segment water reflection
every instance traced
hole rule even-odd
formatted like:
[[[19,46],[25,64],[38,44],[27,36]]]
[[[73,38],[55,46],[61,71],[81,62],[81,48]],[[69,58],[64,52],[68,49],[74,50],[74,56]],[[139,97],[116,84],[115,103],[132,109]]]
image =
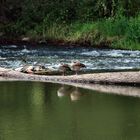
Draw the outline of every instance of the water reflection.
[[[60,87],[57,91],[57,96],[61,98],[61,97],[66,96],[68,96],[71,92],[73,89],[72,87],[64,85],[61,86],[63,87]]]
[[[107,85],[93,84],[89,84],[75,83],[76,84],[71,84],[72,86],[76,86],[77,88],[80,87],[78,88],[82,87],[83,88],[92,90],[102,92],[109,94],[114,94],[128,96],[140,97],[140,87],[132,86],[128,86],[112,85]]]
[[[63,86],[61,87],[57,90],[57,96],[61,98],[61,97],[68,96],[70,96],[68,97],[72,100],[70,101],[76,101],[80,99],[80,97],[84,94],[82,93],[81,93],[79,88],[78,87],[74,87],[65,85],[61,85]]]
[[[139,87],[123,87],[111,86],[107,87],[103,86],[90,85],[93,89],[91,90],[83,88],[78,87],[78,85],[73,86],[69,86],[57,84],[34,82],[0,82],[0,138],[3,138],[3,140],[47,140],[45,139],[54,140],[94,140],[92,139],[101,140],[116,140],[114,139],[123,140],[139,140],[140,138],[139,132],[140,128],[140,114],[139,110],[140,104],[140,98],[136,98],[129,96],[121,96],[110,94],[106,94],[100,91],[104,89],[113,92],[118,91],[124,93],[128,92],[134,93],[139,92]],[[72,99],[77,102],[71,102]],[[112,87],[112,91],[110,90]]]
[[[79,100],[82,95],[83,95],[77,87],[74,88],[76,89],[72,92],[71,93],[70,95],[71,101],[75,101]]]
[[[113,94],[128,96],[140,97],[140,87],[128,86],[122,86],[112,85],[108,85],[92,84],[85,84],[79,83],[75,83],[73,84],[69,84],[72,86],[65,85],[63,84],[57,91],[57,96],[61,98],[64,96],[70,96],[68,97],[72,100],[70,101],[75,101],[81,99],[79,98],[85,94],[86,93],[81,92],[81,88],[89,89],[90,90],[97,91],[102,93]]]

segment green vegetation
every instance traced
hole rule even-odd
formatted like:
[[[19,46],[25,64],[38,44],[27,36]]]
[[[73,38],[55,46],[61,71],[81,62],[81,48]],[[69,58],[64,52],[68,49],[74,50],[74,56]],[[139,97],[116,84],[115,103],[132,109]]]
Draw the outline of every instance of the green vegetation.
[[[121,1],[115,0],[74,0],[65,0],[67,1],[57,0],[53,1],[49,0],[37,0],[34,2],[31,0],[24,0],[21,2],[18,0],[14,1],[10,0],[2,0],[0,4],[1,13],[0,18],[1,23],[0,26],[0,38],[6,38],[4,37],[10,38],[23,37],[23,36],[31,38],[34,40],[60,40],[64,42],[75,43],[88,44],[94,46],[107,46],[115,48],[132,49],[140,49],[140,6],[139,8],[140,2],[136,0],[119,0]]]

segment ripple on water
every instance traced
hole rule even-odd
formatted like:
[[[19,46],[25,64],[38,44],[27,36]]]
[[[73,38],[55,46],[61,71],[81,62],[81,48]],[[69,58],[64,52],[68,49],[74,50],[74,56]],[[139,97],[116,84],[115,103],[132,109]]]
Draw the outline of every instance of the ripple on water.
[[[0,61],[5,60],[7,59],[5,58],[0,56]]]
[[[124,55],[123,56],[122,52],[114,50],[112,51],[107,51],[104,56],[119,57],[123,57]]]
[[[83,63],[87,66],[87,70],[106,69],[106,70],[111,69],[125,69],[140,68],[140,51],[136,51],[118,50],[103,50],[88,48],[84,49],[76,48],[72,48],[63,49],[50,47],[41,49],[40,48],[34,49],[36,48],[30,49],[32,48],[28,49],[26,48],[28,47],[24,46],[20,49],[13,49],[7,49],[8,47],[5,49],[1,49],[0,52],[0,65],[2,66],[15,68],[25,64],[21,60],[21,59],[24,55],[27,59],[27,63],[32,65],[36,64],[40,64],[40,63],[48,67],[58,68],[59,64],[62,63],[66,63],[70,64],[72,60],[73,61],[78,60]],[[9,61],[8,61],[10,57],[15,58]],[[7,58],[7,62],[5,59],[3,58]]]
[[[99,56],[100,55],[99,52],[98,52],[95,50],[93,51],[81,52],[81,55],[85,56],[83,55],[88,56]]]
[[[26,49],[24,49],[20,51],[22,52],[20,53],[29,53],[30,51]]]
[[[9,49],[13,48],[17,48],[17,46],[15,45],[5,45],[7,46],[3,45],[2,48]]]

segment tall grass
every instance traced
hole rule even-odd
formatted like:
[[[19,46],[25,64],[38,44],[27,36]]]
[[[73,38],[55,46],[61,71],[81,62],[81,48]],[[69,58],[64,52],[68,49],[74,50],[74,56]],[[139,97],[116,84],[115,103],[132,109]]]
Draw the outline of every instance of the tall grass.
[[[113,18],[107,19],[102,22],[100,22],[98,28],[102,34],[106,36],[107,39],[113,38],[111,39],[113,40],[109,40],[112,42],[111,46],[116,48],[133,49],[139,49],[140,51],[140,13],[138,17],[134,17],[129,19],[123,16],[119,18]]]
[[[47,21],[44,20],[44,22],[40,24],[35,26],[34,30],[28,30],[25,34],[34,38],[40,38],[58,40],[62,40],[65,42],[77,42],[81,43],[88,42],[92,45],[107,45],[110,47],[114,48],[131,49],[136,49],[140,50],[140,14],[136,17],[134,17],[128,18],[124,16],[115,17],[109,18],[104,19],[93,22],[81,23],[77,21],[70,24],[55,24],[57,23],[47,25]]]

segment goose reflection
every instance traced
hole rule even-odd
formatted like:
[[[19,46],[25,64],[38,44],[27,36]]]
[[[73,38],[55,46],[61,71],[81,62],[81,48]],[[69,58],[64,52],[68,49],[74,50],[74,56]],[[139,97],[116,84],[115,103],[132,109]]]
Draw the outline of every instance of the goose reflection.
[[[76,101],[80,99],[83,94],[81,93],[78,87],[75,87],[75,90],[72,91],[70,95],[71,102],[72,101]]]
[[[57,91],[57,96],[61,98],[61,97],[66,96],[70,94],[72,90],[72,87],[64,85],[61,86],[63,87],[60,87]]]
[[[80,91],[78,87],[74,87],[70,86],[62,85],[62,87],[60,87],[57,91],[57,95],[60,99],[61,98],[65,96],[70,96],[68,97],[72,100],[70,101],[75,101],[79,100],[82,95],[83,95]]]

